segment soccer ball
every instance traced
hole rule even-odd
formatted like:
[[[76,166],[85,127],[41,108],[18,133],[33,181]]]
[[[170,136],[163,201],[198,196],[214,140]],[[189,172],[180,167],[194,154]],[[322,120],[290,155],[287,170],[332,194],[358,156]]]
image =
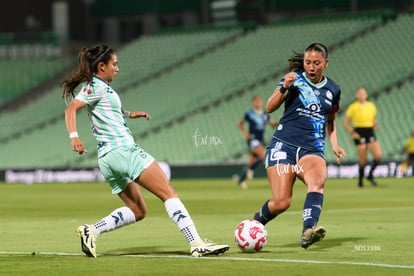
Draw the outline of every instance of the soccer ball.
[[[261,250],[267,243],[267,231],[264,225],[257,221],[252,219],[244,220],[238,224],[234,232],[234,240],[239,249],[243,252],[248,253],[257,252]]]

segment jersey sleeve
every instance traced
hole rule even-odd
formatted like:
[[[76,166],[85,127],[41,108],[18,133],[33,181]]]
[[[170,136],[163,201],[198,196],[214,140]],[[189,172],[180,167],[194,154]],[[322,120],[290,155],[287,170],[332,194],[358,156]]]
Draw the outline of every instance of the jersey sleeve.
[[[377,114],[377,109],[374,103],[372,103],[373,108],[373,112],[374,118]]]
[[[332,103],[331,114],[334,114],[338,112],[340,108],[340,101],[341,91],[340,88],[334,98]]]
[[[97,102],[102,98],[102,89],[97,88],[92,85],[88,83],[82,87],[80,91],[76,97],[76,99],[81,101],[89,105],[93,105]]]
[[[351,106],[350,104],[346,111],[346,117],[353,117],[354,111],[354,105],[352,102]]]
[[[246,112],[244,115],[243,119],[245,119],[243,120],[249,122],[250,120],[249,116],[249,112]]]

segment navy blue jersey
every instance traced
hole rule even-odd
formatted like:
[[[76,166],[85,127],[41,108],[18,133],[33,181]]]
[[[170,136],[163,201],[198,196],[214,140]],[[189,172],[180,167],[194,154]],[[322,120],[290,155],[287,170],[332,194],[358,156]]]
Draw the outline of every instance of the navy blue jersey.
[[[297,73],[297,79],[287,91],[284,106],[285,110],[277,128],[274,134],[274,138],[278,139],[283,142],[306,149],[316,151],[325,151],[325,146],[326,124],[328,116],[338,110],[341,90],[338,85],[326,77],[318,84],[314,84],[306,78],[305,73]],[[283,84],[285,78],[282,78],[278,85],[279,89]]]
[[[260,112],[262,113],[258,113],[254,110],[252,109],[245,113],[244,120],[248,122],[249,126],[249,131],[251,138],[251,139],[258,140],[263,143],[264,137],[265,128],[268,123],[270,119],[270,118],[269,114],[264,111]]]

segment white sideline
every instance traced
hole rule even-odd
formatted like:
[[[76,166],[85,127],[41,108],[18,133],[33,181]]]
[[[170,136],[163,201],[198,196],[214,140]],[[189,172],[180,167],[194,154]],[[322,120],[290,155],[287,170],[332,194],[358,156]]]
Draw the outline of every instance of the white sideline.
[[[360,266],[382,267],[389,268],[414,269],[414,265],[383,264],[379,263],[357,262],[343,262],[316,260],[309,260],[287,259],[279,259],[257,258],[228,257],[224,256],[214,257],[207,257],[195,258],[190,256],[184,255],[158,255],[130,254],[98,254],[98,256],[117,256],[121,257],[142,258],[186,259],[203,260],[220,260],[243,261],[270,262],[291,263],[321,264],[349,265]],[[0,255],[46,255],[69,256],[86,256],[82,253],[75,253],[53,252],[16,252],[0,251]]]

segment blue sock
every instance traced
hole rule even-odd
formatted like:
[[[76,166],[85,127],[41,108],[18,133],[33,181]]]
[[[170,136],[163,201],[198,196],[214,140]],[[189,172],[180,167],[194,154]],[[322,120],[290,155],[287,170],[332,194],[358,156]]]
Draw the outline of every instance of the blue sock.
[[[246,180],[247,176],[247,172],[249,169],[254,170],[258,165],[262,163],[262,160],[260,158],[256,158],[255,162],[250,166],[246,166],[243,170],[242,174],[240,175],[239,182],[240,183]]]
[[[247,165],[243,170],[242,174],[240,175],[239,182],[240,183],[246,180],[247,176],[247,172],[249,168],[248,167]]]
[[[322,193],[314,192],[309,192],[306,197],[304,205],[303,214],[303,229],[313,228],[317,225],[321,211],[322,211],[323,199],[323,195]]]
[[[254,219],[258,221],[264,225],[266,225],[270,220],[274,219],[277,215],[278,214],[272,214],[269,209],[268,207],[268,203],[269,201],[270,200],[266,201],[259,212],[255,213],[253,220]]]

